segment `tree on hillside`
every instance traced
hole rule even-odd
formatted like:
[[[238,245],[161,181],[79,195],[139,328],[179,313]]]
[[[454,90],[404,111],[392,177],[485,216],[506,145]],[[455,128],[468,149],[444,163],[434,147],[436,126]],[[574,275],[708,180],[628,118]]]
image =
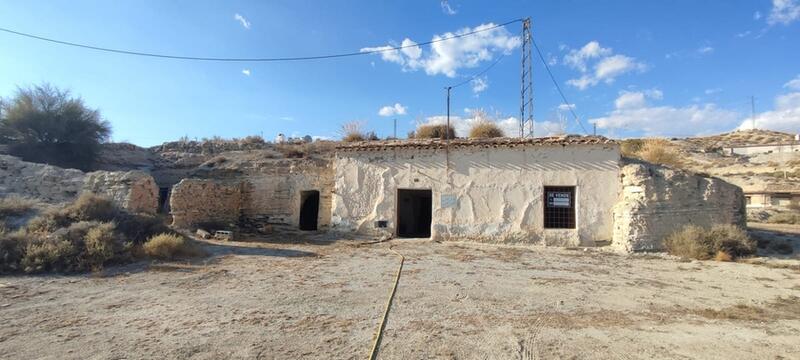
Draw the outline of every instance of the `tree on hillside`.
[[[0,102],[0,143],[8,144],[8,152],[25,160],[84,170],[90,169],[99,151],[100,144],[109,138],[111,131],[109,123],[101,118],[100,114],[97,110],[88,108],[80,97],[72,97],[69,91],[59,89],[47,84],[25,88],[19,88],[13,97]]]

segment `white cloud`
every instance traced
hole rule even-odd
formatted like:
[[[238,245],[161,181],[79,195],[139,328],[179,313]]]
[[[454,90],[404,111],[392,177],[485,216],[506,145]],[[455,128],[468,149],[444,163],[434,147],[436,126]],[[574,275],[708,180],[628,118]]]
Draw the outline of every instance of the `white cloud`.
[[[743,38],[748,36],[753,33],[751,32],[753,31],[748,30],[737,34],[736,33],[736,37],[741,38]]]
[[[697,49],[698,54],[704,55],[713,53],[715,49],[713,47],[709,46],[704,46]]]
[[[615,109],[603,117],[590,119],[589,123],[595,123],[600,129],[622,129],[640,132],[647,136],[692,135],[705,133],[726,131],[735,126],[738,120],[738,113],[720,108],[711,103],[681,107],[665,106],[652,106],[648,104],[647,99],[659,100],[664,96],[659,90],[649,90],[642,92],[621,92],[615,103]]]
[[[394,105],[390,105],[384,106],[380,108],[378,114],[385,117],[392,116],[401,115],[405,115],[407,111],[407,107],[403,106],[399,103],[395,103]]]
[[[246,76],[250,76],[251,74],[251,70],[249,69],[242,69],[241,73],[245,75]]]
[[[432,36],[432,41],[439,41],[430,45],[430,49],[426,50],[416,45],[415,41],[405,38],[400,45],[409,47],[398,50],[391,45],[376,47],[368,47],[360,49],[361,52],[368,52],[381,51],[381,58],[385,61],[399,64],[404,71],[414,71],[422,69],[429,75],[443,74],[449,77],[455,77],[461,68],[475,68],[483,62],[492,60],[499,53],[507,54],[521,45],[520,37],[511,35],[507,30],[501,27],[495,28],[495,24],[490,23],[480,25],[474,28],[464,28],[457,31]],[[474,31],[478,32],[468,36],[453,38]]]
[[[796,0],[773,0],[772,3],[773,6],[767,19],[767,23],[770,25],[774,25],[779,23],[787,25],[799,19],[800,19],[800,1]]]
[[[453,15],[457,14],[457,11],[450,6],[449,1],[445,0],[441,0],[440,3],[441,8],[443,12],[444,13],[448,15]]]
[[[577,105],[573,104],[565,104],[561,103],[563,104],[558,105],[557,109],[561,111],[566,111],[570,109],[575,109]]]
[[[663,93],[657,89],[653,89],[638,92],[626,91],[620,91],[618,98],[615,101],[615,107],[618,109],[631,109],[644,107],[646,104],[646,99],[652,99],[659,100],[663,98]]]
[[[800,92],[795,92],[778,96],[775,100],[775,109],[773,110],[757,114],[755,118],[755,122],[756,128],[797,133],[800,128]],[[753,129],[753,122],[752,118],[742,119],[739,129]]]
[[[612,48],[604,48],[596,41],[591,41],[578,50],[572,49],[568,54],[564,56],[564,63],[574,69],[579,71],[583,74],[578,78],[568,80],[567,84],[574,86],[582,90],[600,83],[600,82],[613,83],[618,76],[634,71],[644,71],[647,69],[646,65],[629,56],[618,54],[614,55]],[[593,66],[590,70],[589,62],[594,62]]]
[[[762,13],[760,11],[756,11],[755,13],[754,11],[753,18],[755,20],[760,20],[762,17]]]
[[[590,59],[611,55],[612,49],[608,48],[604,48],[600,46],[599,42],[595,41],[591,41],[578,50],[572,49],[568,54],[564,56],[564,61],[566,64],[583,72],[587,71],[586,61]]]
[[[784,83],[783,87],[795,90],[800,90],[800,75],[799,75],[785,84]]]
[[[712,89],[707,89],[703,92],[707,95],[713,95],[719,93],[721,93],[723,90],[720,88],[710,88]]]
[[[239,22],[245,29],[249,29],[251,28],[251,24],[245,17],[238,13],[237,12],[234,16],[234,19]]]
[[[471,81],[472,89],[473,93],[477,95],[482,92],[486,90],[489,86],[488,79],[485,77],[479,77],[477,78],[476,78]]]

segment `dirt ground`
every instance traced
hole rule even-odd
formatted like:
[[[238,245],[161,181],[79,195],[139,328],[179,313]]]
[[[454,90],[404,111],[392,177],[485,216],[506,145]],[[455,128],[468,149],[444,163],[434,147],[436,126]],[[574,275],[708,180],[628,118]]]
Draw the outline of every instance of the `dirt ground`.
[[[304,241],[207,243],[213,257],[189,263],[141,263],[108,269],[102,274],[66,276],[0,276],[0,359],[142,359],[146,358],[195,359],[245,358],[284,359],[367,359],[400,260],[389,247],[407,257],[378,355],[382,359],[529,359],[540,358],[589,359],[699,358],[710,359],[797,359],[800,352],[800,266],[797,259],[771,259],[739,263],[685,261],[661,255],[619,255],[600,250],[528,248],[407,240],[368,245],[356,240],[318,241],[306,237]]]

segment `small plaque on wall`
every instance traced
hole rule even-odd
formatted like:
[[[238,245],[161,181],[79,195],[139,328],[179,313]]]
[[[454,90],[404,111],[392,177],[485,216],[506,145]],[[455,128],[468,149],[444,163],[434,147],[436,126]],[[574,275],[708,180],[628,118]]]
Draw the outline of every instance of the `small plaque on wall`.
[[[456,195],[452,194],[442,194],[440,200],[440,207],[443,208],[452,208],[456,207],[457,203],[457,199]]]

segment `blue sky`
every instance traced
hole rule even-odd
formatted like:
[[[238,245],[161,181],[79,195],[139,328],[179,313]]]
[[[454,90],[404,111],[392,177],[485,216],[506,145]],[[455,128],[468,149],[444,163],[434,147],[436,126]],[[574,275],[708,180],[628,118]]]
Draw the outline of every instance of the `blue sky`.
[[[756,96],[757,127],[800,132],[800,0],[698,1],[492,1],[296,1],[0,1],[0,27],[66,41],[145,52],[218,57],[273,57],[318,55],[417,42],[530,16],[534,35],[563,90],[588,130],[596,122],[600,134],[618,137],[641,136],[685,136],[727,131],[750,124],[750,96]],[[519,115],[520,23],[508,27],[427,46],[400,51],[323,61],[276,63],[223,63],[180,61],[118,55],[68,47],[0,33],[0,97],[10,97],[18,86],[47,82],[80,95],[113,124],[113,139],[147,146],[182,137],[239,137],[256,134],[271,140],[278,133],[336,138],[341,123],[359,121],[382,137],[392,135],[392,119],[397,118],[400,136],[422,123],[440,121],[445,112],[444,87],[468,79],[502,57],[486,75],[452,91],[452,119],[462,132],[476,116],[472,109],[481,109],[511,132]],[[560,132],[583,133],[566,111],[541,62],[534,62],[535,116],[537,135]]]

